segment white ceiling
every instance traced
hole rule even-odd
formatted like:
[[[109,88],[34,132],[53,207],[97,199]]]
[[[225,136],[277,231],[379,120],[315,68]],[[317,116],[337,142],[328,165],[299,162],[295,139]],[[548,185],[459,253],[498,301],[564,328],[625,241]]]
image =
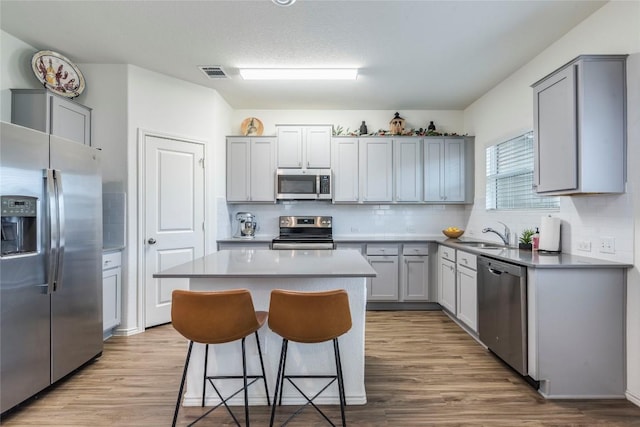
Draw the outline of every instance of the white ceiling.
[[[520,0],[504,1],[298,0],[292,7],[278,7],[269,0],[151,1],[2,1],[0,5],[1,29],[39,49],[57,51],[77,63],[131,64],[215,89],[236,109],[463,109],[520,67],[603,5],[606,1],[560,1]],[[334,82],[277,82],[243,81],[238,74],[238,67],[354,67],[360,67],[359,80]],[[220,65],[228,73],[230,79],[210,80],[198,69],[198,65]],[[88,81],[86,85],[106,83]]]

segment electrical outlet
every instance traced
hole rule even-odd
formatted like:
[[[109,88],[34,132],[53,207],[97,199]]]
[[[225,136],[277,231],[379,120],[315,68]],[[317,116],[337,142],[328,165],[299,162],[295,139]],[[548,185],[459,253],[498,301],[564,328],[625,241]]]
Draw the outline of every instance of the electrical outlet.
[[[612,237],[601,237],[600,240],[600,252],[603,253],[614,254],[615,252],[615,239]]]
[[[591,252],[591,241],[586,240],[582,240],[578,242],[578,250],[587,252]]]

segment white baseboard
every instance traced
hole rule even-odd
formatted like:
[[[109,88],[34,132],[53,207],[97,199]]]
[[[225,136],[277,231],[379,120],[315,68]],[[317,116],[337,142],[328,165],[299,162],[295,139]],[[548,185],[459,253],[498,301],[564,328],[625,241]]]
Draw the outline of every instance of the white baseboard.
[[[640,407],[640,396],[631,392],[628,389],[625,394],[627,399],[636,405]]]
[[[144,330],[140,330],[139,328],[128,328],[126,329],[122,328],[118,328],[113,330],[113,336],[129,336],[137,334],[144,332]]]

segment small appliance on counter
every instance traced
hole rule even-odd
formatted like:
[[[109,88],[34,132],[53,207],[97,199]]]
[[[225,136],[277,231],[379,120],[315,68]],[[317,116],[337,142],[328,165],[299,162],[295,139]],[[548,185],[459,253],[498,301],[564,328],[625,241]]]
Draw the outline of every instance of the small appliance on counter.
[[[238,212],[236,215],[236,219],[238,222],[238,226],[235,238],[236,237],[247,239],[253,239],[257,228],[257,224],[256,220],[255,215],[249,212]]]

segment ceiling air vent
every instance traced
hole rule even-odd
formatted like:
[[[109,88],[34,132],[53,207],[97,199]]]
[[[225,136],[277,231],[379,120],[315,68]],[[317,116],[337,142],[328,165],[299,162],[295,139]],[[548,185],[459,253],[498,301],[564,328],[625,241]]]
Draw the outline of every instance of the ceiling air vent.
[[[208,78],[213,79],[223,79],[228,78],[228,77],[222,68],[223,67],[217,66],[200,66],[198,67]]]

